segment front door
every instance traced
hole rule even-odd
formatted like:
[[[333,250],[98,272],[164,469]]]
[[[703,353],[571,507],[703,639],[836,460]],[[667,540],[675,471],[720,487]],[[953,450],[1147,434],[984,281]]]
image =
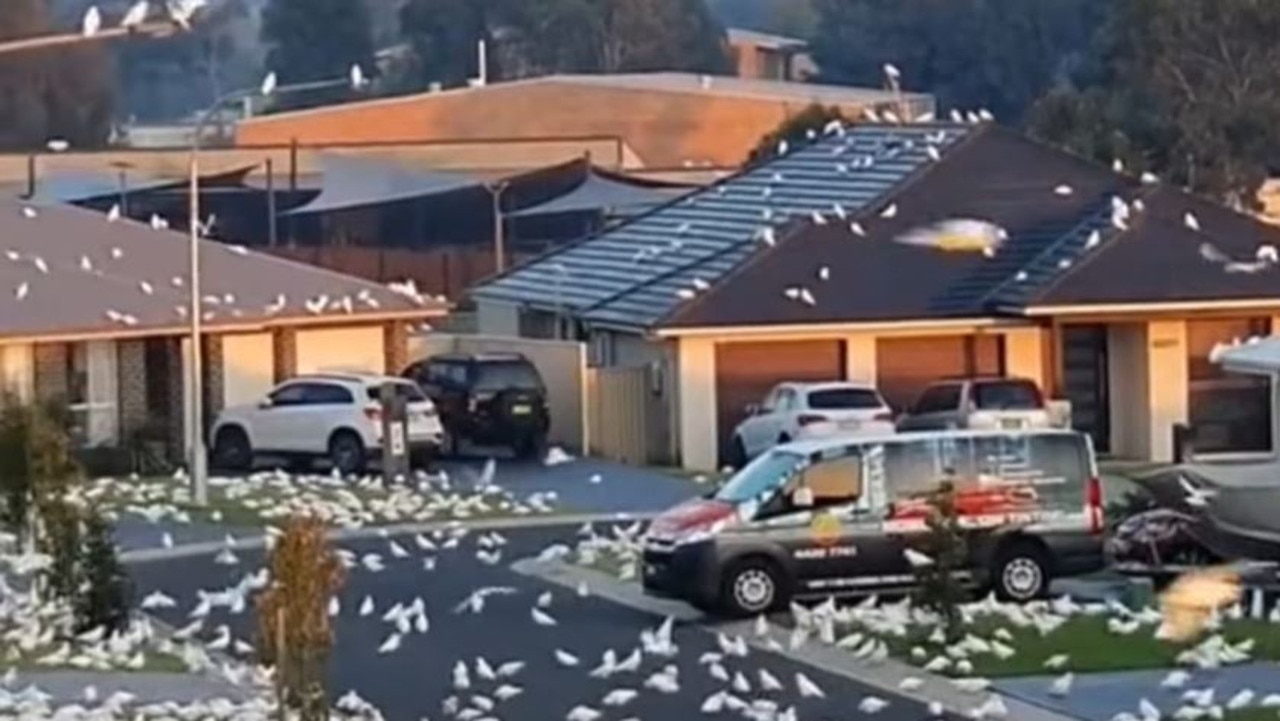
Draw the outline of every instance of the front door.
[[[1062,359],[1062,392],[1071,405],[1072,426],[1076,429],[1091,436],[1095,449],[1101,453],[1110,452],[1110,410],[1108,358],[1108,333],[1105,325],[1064,326],[1061,331]]]

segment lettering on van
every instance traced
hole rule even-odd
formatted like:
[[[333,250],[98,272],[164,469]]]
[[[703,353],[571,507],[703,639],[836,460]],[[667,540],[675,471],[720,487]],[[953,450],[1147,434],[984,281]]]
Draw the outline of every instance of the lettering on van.
[[[793,553],[793,558],[800,560],[819,560],[831,558],[852,558],[857,556],[857,546],[820,546],[796,549]]]

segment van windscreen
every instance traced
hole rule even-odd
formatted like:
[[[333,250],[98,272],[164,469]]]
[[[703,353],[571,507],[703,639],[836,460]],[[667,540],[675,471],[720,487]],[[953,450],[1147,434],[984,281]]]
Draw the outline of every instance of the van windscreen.
[[[804,456],[787,451],[771,450],[756,458],[741,469],[723,486],[716,493],[714,499],[736,504],[753,500],[761,500],[761,496],[771,494],[789,478],[804,461]]]

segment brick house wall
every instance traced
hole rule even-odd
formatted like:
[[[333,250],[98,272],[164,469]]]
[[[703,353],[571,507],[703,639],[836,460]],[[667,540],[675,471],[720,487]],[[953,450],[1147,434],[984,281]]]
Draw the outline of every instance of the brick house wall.
[[[69,348],[66,343],[36,343],[34,347],[34,386],[36,399],[40,401],[57,401],[65,399],[68,393],[68,374],[67,367]]]
[[[292,377],[297,374],[297,340],[296,331],[292,328],[278,328],[273,331],[273,360],[274,382],[279,383]]]
[[[146,427],[149,421],[147,362],[147,348],[145,340],[121,340],[116,343],[117,353],[117,384],[120,438],[122,443],[129,444],[136,433]]]
[[[406,324],[402,322],[389,322],[383,326],[385,366],[384,372],[389,375],[398,375],[408,363],[408,330]]]

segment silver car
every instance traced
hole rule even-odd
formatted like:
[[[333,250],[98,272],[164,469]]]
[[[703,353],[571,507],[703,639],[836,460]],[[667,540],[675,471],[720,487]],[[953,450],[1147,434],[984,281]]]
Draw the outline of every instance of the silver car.
[[[1016,430],[1053,427],[1057,424],[1036,383],[1030,379],[992,377],[940,381],[929,386],[919,397],[908,412],[898,421],[897,430],[902,431],[947,430],[953,429]]]

